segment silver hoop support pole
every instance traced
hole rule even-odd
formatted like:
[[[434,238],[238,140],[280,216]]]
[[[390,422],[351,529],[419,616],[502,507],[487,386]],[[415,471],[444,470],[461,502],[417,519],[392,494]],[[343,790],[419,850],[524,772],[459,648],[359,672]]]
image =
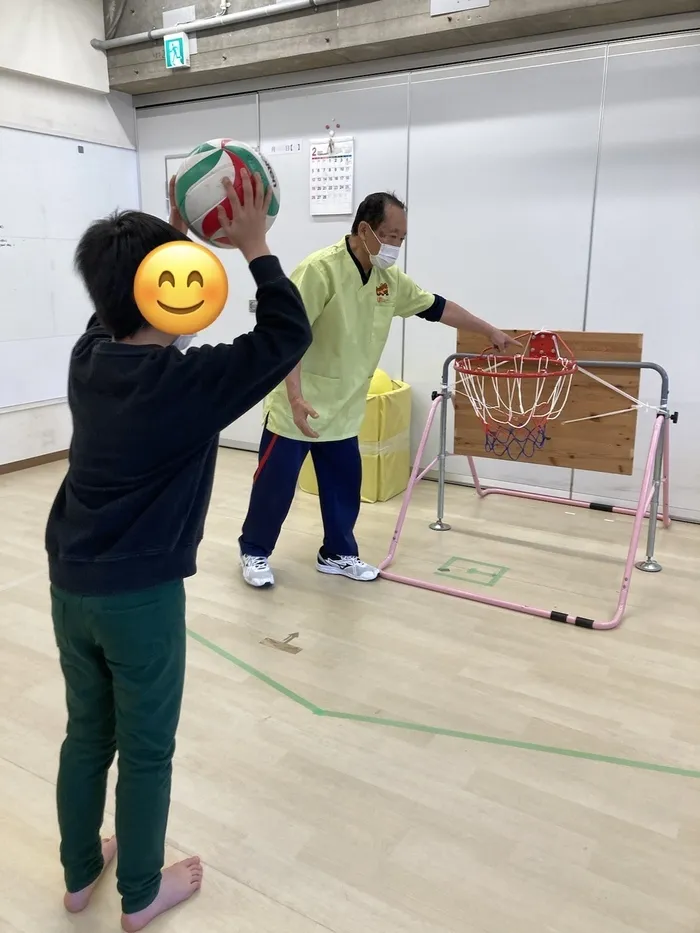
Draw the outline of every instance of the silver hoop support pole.
[[[451,530],[451,525],[444,521],[446,474],[447,444],[447,422],[449,394],[448,380],[449,374],[449,364],[446,363],[443,372],[443,383],[440,394],[442,396],[440,416],[439,446],[438,457],[438,483],[437,506],[437,520],[429,525],[431,530],[442,532]]]
[[[635,564],[636,569],[646,573],[657,573],[662,571],[662,565],[655,559],[655,546],[659,505],[660,498],[663,481],[664,463],[664,455],[666,436],[669,427],[670,413],[668,409],[669,395],[669,381],[667,372],[661,367],[652,366],[660,375],[662,384],[659,407],[661,411],[658,417],[665,417],[665,422],[656,453],[654,472],[654,491],[650,505],[649,524],[647,543],[647,554],[645,559]]]
[[[655,559],[655,545],[658,517],[659,503],[663,478],[664,460],[664,434],[668,426],[666,422],[659,440],[655,458],[654,475],[654,489],[650,505],[646,558],[635,564],[636,569],[646,573],[657,573],[662,571],[662,565]],[[668,420],[668,412],[657,416]]]

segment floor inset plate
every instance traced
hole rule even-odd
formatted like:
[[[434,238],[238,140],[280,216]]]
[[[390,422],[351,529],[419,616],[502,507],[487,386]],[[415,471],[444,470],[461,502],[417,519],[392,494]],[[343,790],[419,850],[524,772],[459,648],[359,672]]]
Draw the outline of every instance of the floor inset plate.
[[[491,587],[495,586],[508,571],[507,567],[454,556],[445,561],[435,572],[439,575],[466,582]]]

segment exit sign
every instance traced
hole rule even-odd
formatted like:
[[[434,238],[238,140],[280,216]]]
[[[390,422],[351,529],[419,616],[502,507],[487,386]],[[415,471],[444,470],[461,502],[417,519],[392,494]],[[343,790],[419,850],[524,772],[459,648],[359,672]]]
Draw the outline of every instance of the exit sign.
[[[190,67],[190,55],[189,38],[185,32],[168,34],[164,38],[164,55],[165,65],[167,69],[173,69],[186,68]]]
[[[475,9],[489,7],[491,0],[431,0],[431,7],[430,12],[432,16],[443,15],[453,13],[464,12]]]

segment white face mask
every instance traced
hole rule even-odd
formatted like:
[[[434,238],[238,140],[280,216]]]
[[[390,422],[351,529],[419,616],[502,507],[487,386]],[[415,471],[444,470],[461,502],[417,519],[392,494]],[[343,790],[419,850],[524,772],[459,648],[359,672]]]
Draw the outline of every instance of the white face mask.
[[[368,251],[370,258],[371,264],[378,269],[385,270],[395,265],[398,260],[400,255],[401,247],[387,244],[382,242],[374,231],[371,232],[380,245],[380,250],[378,254],[374,255]]]
[[[173,341],[172,346],[184,353],[189,346],[196,335],[195,333],[191,335],[182,335],[178,337]]]

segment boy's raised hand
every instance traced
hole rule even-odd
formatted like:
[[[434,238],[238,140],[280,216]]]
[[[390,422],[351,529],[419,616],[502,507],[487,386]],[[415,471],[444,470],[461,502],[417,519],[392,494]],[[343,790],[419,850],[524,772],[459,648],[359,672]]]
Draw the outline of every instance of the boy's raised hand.
[[[169,224],[179,232],[184,234],[188,234],[188,226],[179,211],[176,204],[175,191],[176,176],[174,175],[170,178],[169,187],[169,197],[170,209]]]
[[[232,245],[240,250],[248,263],[261,256],[270,255],[266,240],[266,231],[267,213],[273,194],[271,186],[268,190],[267,195],[263,194],[263,183],[260,174],[254,175],[255,189],[249,172],[244,168],[241,172],[243,200],[240,200],[230,180],[226,178],[223,182],[232,210],[232,219],[229,219],[223,207],[218,206],[218,216],[221,227]]]

